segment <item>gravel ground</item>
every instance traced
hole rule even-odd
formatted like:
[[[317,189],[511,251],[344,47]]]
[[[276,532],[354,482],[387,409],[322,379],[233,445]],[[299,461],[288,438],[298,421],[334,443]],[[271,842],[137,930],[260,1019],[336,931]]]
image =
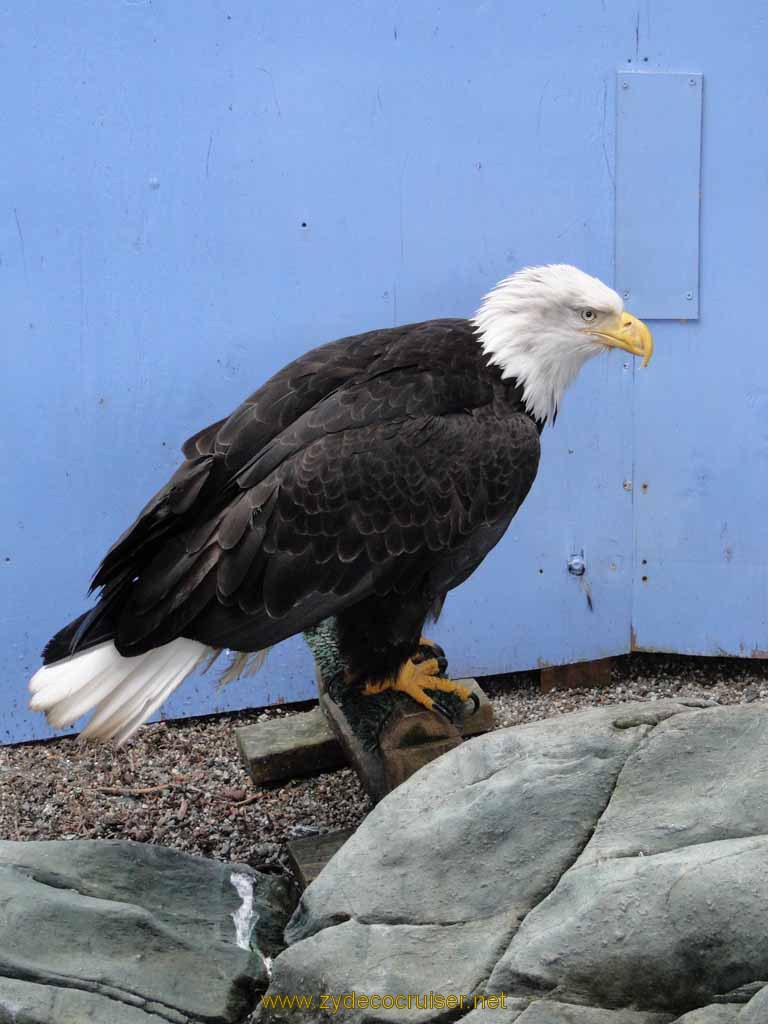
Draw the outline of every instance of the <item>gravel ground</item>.
[[[0,748],[0,838],[17,840],[92,838],[124,838],[161,844],[187,852],[247,863],[259,869],[285,870],[285,840],[359,824],[371,806],[350,769],[254,791],[240,763],[232,728],[308,708],[308,704],[146,726],[129,746],[120,750],[81,744],[71,738]],[[685,696],[723,704],[743,703],[768,698],[768,662],[644,655],[616,658],[610,688],[539,692],[537,672],[486,678],[481,683],[493,702],[498,727],[534,721],[590,706]]]

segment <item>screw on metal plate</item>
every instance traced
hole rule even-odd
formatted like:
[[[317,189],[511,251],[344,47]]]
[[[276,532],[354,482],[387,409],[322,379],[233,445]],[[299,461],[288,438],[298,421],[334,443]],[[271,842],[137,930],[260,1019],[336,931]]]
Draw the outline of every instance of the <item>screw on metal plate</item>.
[[[569,573],[575,576],[583,576],[586,570],[586,565],[582,554],[573,554],[568,560],[567,567]]]
[[[692,300],[695,294],[691,291],[687,291],[685,296],[687,300]]]
[[[622,89],[626,90],[629,89],[629,83],[625,81],[623,82],[622,83]]]
[[[690,79],[689,77],[689,84],[690,86],[694,86],[698,83],[697,82],[696,78],[691,77]]]
[[[623,489],[628,492],[631,492],[633,488],[632,480],[624,480],[623,485]]]
[[[626,288],[622,293],[623,298],[628,298],[631,292],[627,289]]]

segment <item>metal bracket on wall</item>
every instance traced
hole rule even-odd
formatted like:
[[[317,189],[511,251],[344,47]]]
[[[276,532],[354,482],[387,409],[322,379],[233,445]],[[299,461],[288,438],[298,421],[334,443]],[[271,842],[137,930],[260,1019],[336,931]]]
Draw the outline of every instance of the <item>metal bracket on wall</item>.
[[[634,314],[648,319],[697,319],[699,315],[699,236],[701,136],[703,75],[697,73],[620,72],[617,76],[616,199],[615,253],[616,257],[616,288]]]

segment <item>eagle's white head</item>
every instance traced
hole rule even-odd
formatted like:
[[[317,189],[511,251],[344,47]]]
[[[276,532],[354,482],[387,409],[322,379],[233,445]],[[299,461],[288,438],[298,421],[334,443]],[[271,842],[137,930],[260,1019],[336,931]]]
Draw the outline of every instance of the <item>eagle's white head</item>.
[[[643,357],[643,366],[647,365],[653,350],[652,334],[645,324],[624,310],[620,296],[601,281],[570,265],[548,265],[524,269],[503,280],[486,296],[472,321],[491,364],[499,366],[505,378],[515,377],[522,386],[526,408],[536,419],[552,421],[565,390],[587,360],[613,346]]]

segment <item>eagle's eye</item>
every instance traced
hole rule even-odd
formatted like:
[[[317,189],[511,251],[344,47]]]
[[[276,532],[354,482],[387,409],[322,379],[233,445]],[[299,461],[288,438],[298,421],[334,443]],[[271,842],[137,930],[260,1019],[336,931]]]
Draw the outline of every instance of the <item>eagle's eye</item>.
[[[596,311],[590,308],[587,308],[582,310],[580,314],[583,321],[587,323],[593,323],[597,319],[597,315]]]

